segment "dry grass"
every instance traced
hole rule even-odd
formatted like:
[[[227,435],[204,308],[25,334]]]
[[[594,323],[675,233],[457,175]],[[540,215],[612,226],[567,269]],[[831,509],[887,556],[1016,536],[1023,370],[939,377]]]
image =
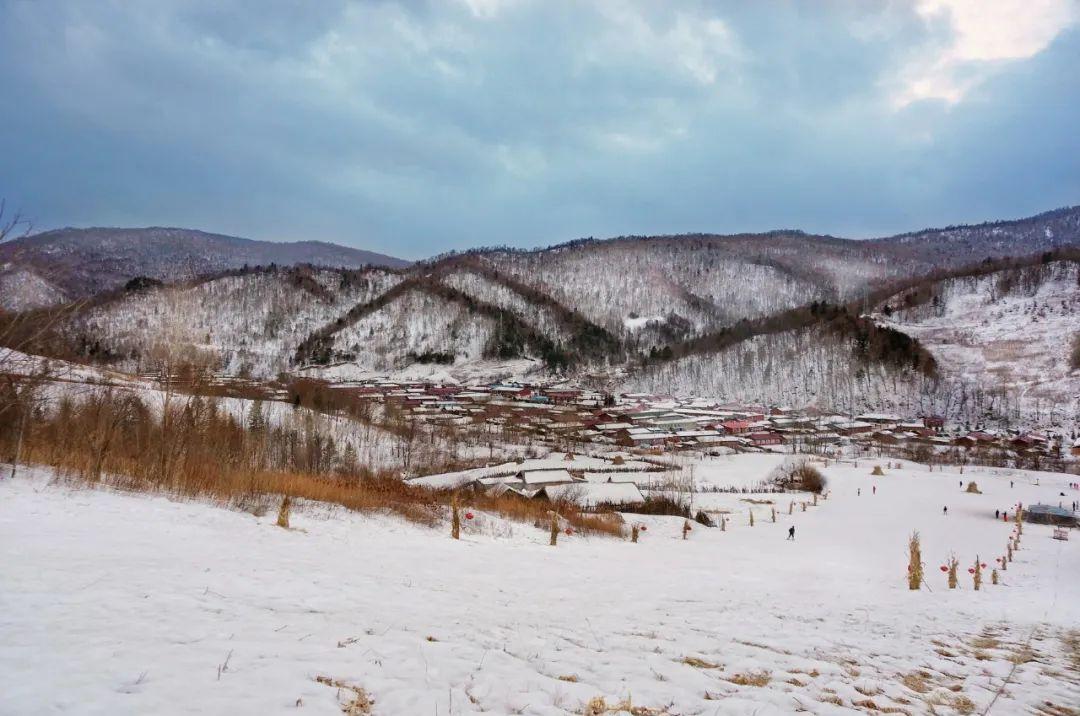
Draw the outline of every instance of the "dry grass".
[[[711,662],[707,660],[692,656],[686,656],[679,660],[679,662],[692,667],[702,669],[719,669],[724,668],[722,664]]]
[[[585,706],[581,716],[604,716],[608,714],[617,714],[626,713],[632,716],[666,716],[670,712],[666,709],[658,709],[640,706],[634,706],[629,699],[610,704],[607,703],[604,697],[594,697]]]
[[[865,699],[858,701],[853,701],[852,706],[864,709],[868,711],[879,713],[887,713],[910,714],[910,712],[904,708],[885,705],[879,705],[871,699]]]
[[[953,709],[958,713],[966,716],[975,712],[976,704],[969,698],[963,694],[955,693],[949,694],[939,694],[926,699],[926,703],[930,706],[944,706]]]
[[[1018,665],[1028,663],[1034,660],[1035,658],[1034,652],[1027,646],[1022,646],[1014,651],[1010,652],[1006,658],[1011,662]]]
[[[723,677],[728,681],[737,685],[744,686],[764,687],[770,683],[771,679],[771,672],[767,670],[754,671],[735,674],[731,676]]]
[[[934,688],[929,675],[925,672],[914,672],[909,674],[904,675],[900,680],[903,685],[910,690],[916,693],[922,694],[929,693]]]
[[[315,680],[319,683],[339,689],[339,700],[341,704],[342,712],[348,716],[366,716],[371,714],[374,701],[368,696],[363,688],[324,676],[316,676]]]
[[[921,557],[921,549],[919,533],[914,531],[909,540],[908,586],[910,590],[916,590],[920,589],[923,579],[923,563]]]
[[[578,683],[579,679],[577,675],[561,675],[555,678],[559,679],[558,680],[571,683]]]
[[[262,515],[279,505],[279,524],[287,527],[290,503],[300,500],[337,505],[356,512],[396,514],[417,524],[434,527],[449,519],[454,493],[409,486],[392,471],[376,471],[328,457],[324,438],[315,430],[272,428],[251,429],[210,399],[174,395],[170,407],[155,412],[130,394],[104,389],[77,403],[64,403],[52,414],[32,418],[23,447],[23,461],[54,466],[65,481],[202,500]],[[522,499],[515,495],[490,496],[477,494],[469,496],[470,506],[516,522],[532,523],[545,518],[552,504]],[[618,514],[585,514],[572,505],[559,505],[560,515],[576,533],[622,536],[624,527]]]
[[[970,642],[971,646],[977,649],[995,649],[1000,648],[1001,642],[996,638],[991,636],[983,635],[972,638]]]

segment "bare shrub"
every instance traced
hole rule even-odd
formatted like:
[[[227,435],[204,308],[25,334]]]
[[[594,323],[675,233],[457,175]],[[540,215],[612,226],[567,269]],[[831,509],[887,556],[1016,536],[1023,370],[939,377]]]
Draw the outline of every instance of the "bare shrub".
[[[792,490],[798,490],[820,494],[825,488],[828,482],[819,469],[806,460],[799,460],[794,462],[787,463],[777,468],[770,477],[772,482],[785,489]]]

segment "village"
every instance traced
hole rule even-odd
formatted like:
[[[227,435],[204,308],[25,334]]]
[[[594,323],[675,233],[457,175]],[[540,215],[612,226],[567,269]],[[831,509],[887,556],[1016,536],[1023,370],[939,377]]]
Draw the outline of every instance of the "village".
[[[948,424],[940,415],[903,416],[883,413],[844,415],[819,410],[760,405],[736,405],[699,398],[680,398],[640,393],[609,394],[562,384],[499,383],[483,385],[456,385],[372,380],[326,384],[333,391],[389,405],[431,425],[462,426],[482,424],[505,435],[525,435],[556,448],[571,451],[577,446],[608,446],[657,455],[687,450],[724,454],[755,452],[792,454],[889,456],[943,464],[977,464],[1038,469],[1049,462],[1058,468],[1080,454],[1080,442],[1049,430],[1029,432],[970,429]]]

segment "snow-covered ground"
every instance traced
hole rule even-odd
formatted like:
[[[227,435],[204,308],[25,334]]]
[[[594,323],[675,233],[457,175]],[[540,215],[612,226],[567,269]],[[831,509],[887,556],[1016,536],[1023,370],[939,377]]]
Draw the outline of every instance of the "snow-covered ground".
[[[1080,330],[1080,267],[1074,262],[1059,262],[1006,272],[947,280],[938,285],[934,301],[893,312],[891,316],[875,315],[877,321],[917,338],[936,358],[947,377],[984,391],[1006,393],[1008,397],[1001,409],[1015,414],[1016,422],[1031,421],[1074,422],[1080,413],[1080,376],[1068,365],[1072,339]]]
[[[0,713],[336,713],[363,688],[377,714],[580,714],[595,697],[672,714],[833,714],[892,709],[897,713],[1026,713],[1063,714],[1080,703],[1080,633],[1066,634],[1080,624],[1080,536],[1053,541],[1050,528],[1026,524],[1021,547],[997,584],[973,592],[966,568],[978,556],[989,565],[1003,553],[1013,525],[994,520],[993,511],[1024,503],[1080,500],[1065,484],[1076,476],[983,470],[936,472],[915,464],[870,477],[875,460],[824,467],[832,496],[805,511],[781,511],[774,525],[759,511],[755,526],[733,515],[725,531],[697,526],[683,542],[680,518],[646,517],[640,542],[567,535],[552,549],[544,531],[482,515],[467,523],[462,541],[385,516],[366,516],[309,506],[294,513],[292,531],[276,528],[272,515],[257,517],[201,504],[51,485],[40,470],[0,484]],[[912,529],[921,531],[928,589],[912,593],[905,585],[906,541]],[[954,551],[961,561],[961,590],[949,591],[938,567]],[[975,479],[983,494],[966,494],[959,484]],[[738,501],[743,495],[708,495]]]

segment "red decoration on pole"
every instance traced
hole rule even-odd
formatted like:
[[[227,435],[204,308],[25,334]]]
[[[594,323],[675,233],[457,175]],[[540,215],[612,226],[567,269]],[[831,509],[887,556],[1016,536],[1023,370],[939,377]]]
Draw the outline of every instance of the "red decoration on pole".
[[[468,520],[472,520],[474,518],[474,514],[471,512],[466,512],[464,517]]]
[[[974,574],[974,568],[968,568],[969,575],[970,574]]]

